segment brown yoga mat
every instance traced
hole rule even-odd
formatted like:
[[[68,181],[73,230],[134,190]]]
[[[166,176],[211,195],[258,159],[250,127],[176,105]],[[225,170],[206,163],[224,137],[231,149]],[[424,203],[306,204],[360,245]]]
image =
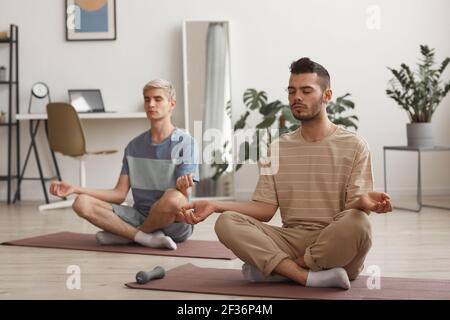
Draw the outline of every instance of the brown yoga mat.
[[[352,287],[349,291],[333,288],[311,288],[287,282],[277,283],[251,283],[244,279],[240,270],[232,269],[201,268],[191,264],[185,264],[167,272],[163,279],[154,280],[142,285],[135,282],[125,284],[131,288],[157,290],[215,294],[241,296],[283,298],[304,299],[338,299],[342,300],[379,299],[399,300],[408,299],[450,299],[450,280],[433,280],[381,277],[380,282],[380,289],[367,289],[367,278],[362,276],[351,282]]]
[[[177,243],[177,249],[175,250],[149,248],[137,244],[121,245],[99,245],[96,240],[94,234],[88,234],[68,232],[61,232],[52,234],[34,237],[13,241],[4,242],[3,245],[12,245],[34,247],[68,249],[107,252],[167,256],[189,257],[215,259],[225,259],[230,260],[237,257],[218,241],[192,240],[188,240],[181,243]]]

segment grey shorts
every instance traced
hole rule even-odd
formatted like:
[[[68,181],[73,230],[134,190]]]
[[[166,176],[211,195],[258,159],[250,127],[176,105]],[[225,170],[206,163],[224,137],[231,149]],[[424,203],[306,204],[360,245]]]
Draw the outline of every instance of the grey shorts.
[[[112,204],[113,212],[125,222],[135,227],[139,227],[144,222],[147,217],[147,214],[145,214],[132,207],[114,204]],[[178,242],[182,242],[188,239],[192,235],[193,231],[193,225],[188,224],[183,222],[175,222],[164,228],[160,230],[166,235],[170,237],[173,241]]]

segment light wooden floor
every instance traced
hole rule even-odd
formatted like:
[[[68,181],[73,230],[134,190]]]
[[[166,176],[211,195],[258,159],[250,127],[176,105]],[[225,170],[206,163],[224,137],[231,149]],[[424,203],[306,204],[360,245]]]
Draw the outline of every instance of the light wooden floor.
[[[233,268],[240,269],[242,262],[238,259],[231,261],[173,257],[165,257],[52,249],[9,246],[0,246],[0,299],[248,299],[244,297],[127,289],[123,284],[134,280],[135,274],[141,270],[149,270],[158,264],[167,270],[186,263],[193,263],[202,267]],[[373,228],[373,246],[366,261],[366,268],[371,265],[378,265],[383,276],[443,279],[450,279],[450,211],[437,209],[424,208],[421,213],[397,210],[388,215],[371,214],[370,218]],[[10,205],[0,204],[0,242],[68,230],[75,232],[94,233],[97,229],[80,219],[69,209],[56,210],[39,213],[37,209],[38,203],[23,202],[18,205]],[[203,223],[197,225],[192,239],[212,240],[217,239],[212,227],[217,217],[213,215]],[[67,271],[68,265],[78,265],[81,269],[81,290],[66,289]],[[449,200],[440,200],[439,204],[450,206]],[[279,224],[278,214],[271,223]]]

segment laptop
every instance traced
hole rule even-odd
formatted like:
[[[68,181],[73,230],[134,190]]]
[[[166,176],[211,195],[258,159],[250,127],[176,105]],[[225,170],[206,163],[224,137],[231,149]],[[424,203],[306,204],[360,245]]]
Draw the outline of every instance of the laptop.
[[[112,111],[105,111],[104,105],[100,89],[68,89],[69,98],[70,102],[78,113],[108,112]]]

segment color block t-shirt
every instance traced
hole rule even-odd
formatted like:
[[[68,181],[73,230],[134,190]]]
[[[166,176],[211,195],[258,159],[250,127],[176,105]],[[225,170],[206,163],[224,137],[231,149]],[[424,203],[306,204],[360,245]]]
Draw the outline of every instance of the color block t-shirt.
[[[121,175],[128,175],[134,200],[134,207],[142,213],[147,214],[150,208],[155,202],[161,198],[165,191],[169,188],[174,188],[177,178],[192,172],[194,181],[199,182],[198,155],[198,147],[194,139],[186,132],[178,128],[176,128],[169,137],[158,144],[153,144],[150,130],[147,131],[134,138],[126,147],[124,153]]]
[[[277,155],[271,154],[271,162],[278,161],[278,169],[272,174],[260,175],[252,200],[264,202],[279,206],[284,227],[300,227],[312,230],[317,230],[326,227],[332,220],[334,215],[345,210],[347,204],[355,200],[362,194],[373,190],[373,178],[370,152],[367,143],[359,136],[339,126],[333,134],[317,142],[308,142],[302,137],[300,128],[293,132],[282,135],[277,141],[279,150]]]

